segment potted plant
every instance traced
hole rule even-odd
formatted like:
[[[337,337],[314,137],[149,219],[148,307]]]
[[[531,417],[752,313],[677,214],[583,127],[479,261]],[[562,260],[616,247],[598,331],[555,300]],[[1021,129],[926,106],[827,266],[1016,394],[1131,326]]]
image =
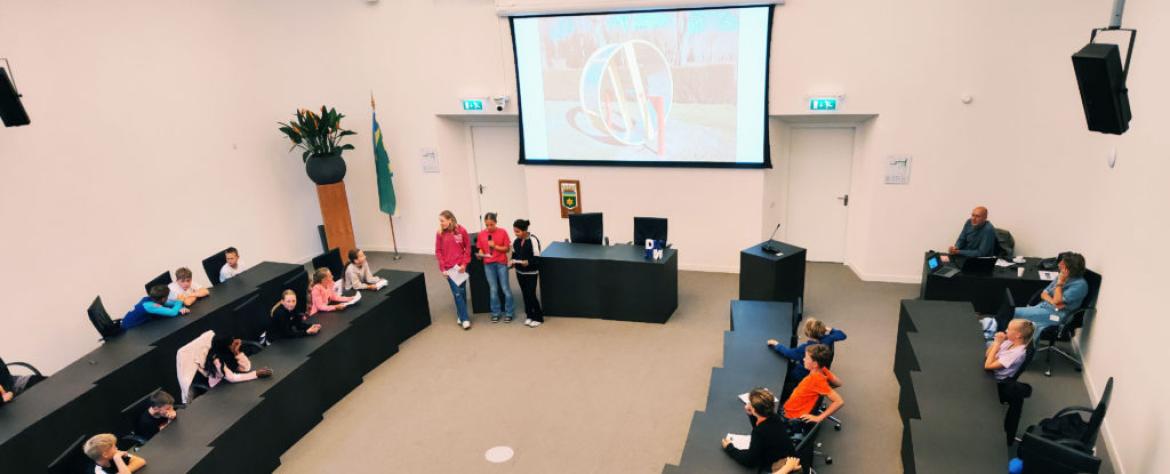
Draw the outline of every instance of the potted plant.
[[[306,172],[311,180],[318,185],[326,185],[341,182],[346,173],[346,165],[341,156],[344,150],[353,150],[353,145],[340,143],[343,138],[357,133],[340,128],[340,120],[345,117],[334,109],[322,106],[320,115],[308,109],[302,109],[295,112],[296,120],[285,123],[278,123],[281,131],[292,141],[293,147],[289,149],[303,148],[302,159],[306,166]]]

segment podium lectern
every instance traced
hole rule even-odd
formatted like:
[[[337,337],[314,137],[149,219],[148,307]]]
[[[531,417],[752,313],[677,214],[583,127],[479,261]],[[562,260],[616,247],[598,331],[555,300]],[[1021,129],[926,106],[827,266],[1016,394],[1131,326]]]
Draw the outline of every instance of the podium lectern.
[[[803,312],[803,296],[805,281],[806,249],[773,240],[756,245],[741,251],[740,264],[739,300],[779,301],[792,303],[794,307],[795,320],[799,322],[799,317]],[[781,249],[776,255],[761,248],[770,241],[774,247]]]

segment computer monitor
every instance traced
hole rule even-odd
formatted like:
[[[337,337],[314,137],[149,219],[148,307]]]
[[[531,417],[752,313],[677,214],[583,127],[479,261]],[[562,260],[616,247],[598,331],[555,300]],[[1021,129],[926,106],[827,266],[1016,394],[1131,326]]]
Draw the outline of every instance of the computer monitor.
[[[602,213],[583,213],[581,214],[574,214],[569,216],[570,234],[570,242],[577,243],[602,244],[604,238]]]
[[[634,237],[633,244],[639,246],[644,244],[647,239],[656,240],[667,242],[668,220],[664,218],[650,217],[634,217]]]

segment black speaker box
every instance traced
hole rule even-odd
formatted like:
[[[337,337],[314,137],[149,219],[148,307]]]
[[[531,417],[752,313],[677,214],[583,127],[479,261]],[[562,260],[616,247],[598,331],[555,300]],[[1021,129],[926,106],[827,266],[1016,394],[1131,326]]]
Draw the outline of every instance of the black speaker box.
[[[1092,131],[1113,134],[1121,134],[1128,130],[1131,113],[1119,48],[1116,44],[1098,43],[1091,43],[1073,55],[1072,59],[1088,127]]]
[[[12,127],[30,124],[30,120],[13,85],[5,68],[0,67],[0,118],[6,127]]]

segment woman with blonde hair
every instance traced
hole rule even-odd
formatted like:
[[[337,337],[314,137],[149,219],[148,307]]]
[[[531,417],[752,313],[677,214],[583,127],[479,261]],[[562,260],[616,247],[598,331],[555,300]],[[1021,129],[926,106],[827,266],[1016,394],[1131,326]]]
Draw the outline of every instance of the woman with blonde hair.
[[[435,252],[439,270],[444,276],[454,297],[457,314],[457,323],[465,330],[470,329],[471,325],[467,309],[466,294],[466,268],[471,259],[470,240],[469,235],[465,228],[460,225],[451,211],[445,210],[439,214],[439,227],[435,239]],[[452,270],[455,275],[461,275],[462,282],[457,285],[448,272]]]
[[[334,279],[329,269],[325,267],[317,269],[312,276],[311,297],[311,303],[309,311],[309,316],[314,316],[317,312],[328,311],[335,311],[344,309],[345,305],[341,303],[349,303],[354,297],[346,297],[337,295],[334,289]]]

